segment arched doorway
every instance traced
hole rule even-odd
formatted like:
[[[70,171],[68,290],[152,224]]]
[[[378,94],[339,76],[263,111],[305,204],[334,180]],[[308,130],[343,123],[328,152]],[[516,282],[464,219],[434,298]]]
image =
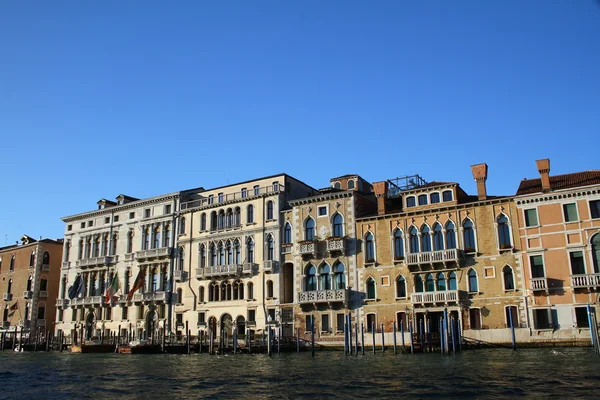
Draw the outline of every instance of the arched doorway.
[[[86,340],[91,340],[93,333],[93,332],[95,325],[95,317],[93,312],[91,312],[86,316],[85,323],[85,336]]]
[[[238,337],[240,335],[244,335],[245,333],[245,320],[244,316],[240,316],[242,315],[238,316],[236,320],[236,325]]]
[[[210,335],[212,332],[213,337],[216,337],[217,331],[217,321],[215,317],[213,316],[209,318],[208,323],[208,331]]]
[[[221,318],[221,330],[227,337],[231,337],[233,329],[233,320],[231,316],[232,315],[225,313]]]
[[[283,279],[282,290],[283,291],[282,295],[283,303],[294,303],[294,267],[292,263],[285,263],[282,268],[282,275]]]

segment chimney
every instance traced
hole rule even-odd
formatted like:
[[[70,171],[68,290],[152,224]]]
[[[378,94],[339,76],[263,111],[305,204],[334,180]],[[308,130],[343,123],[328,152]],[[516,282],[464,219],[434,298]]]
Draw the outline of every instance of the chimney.
[[[373,189],[377,199],[377,204],[378,214],[381,215],[386,214],[386,202],[388,191],[388,185],[387,181],[377,182],[373,183]]]
[[[477,184],[477,192],[479,200],[487,200],[487,195],[486,184],[488,168],[487,164],[483,163],[479,164],[473,165],[471,167],[473,176]]]
[[[542,190],[544,192],[549,192],[551,189],[549,171],[550,173],[550,161],[547,157],[546,159],[536,160],[537,169],[541,176]]]

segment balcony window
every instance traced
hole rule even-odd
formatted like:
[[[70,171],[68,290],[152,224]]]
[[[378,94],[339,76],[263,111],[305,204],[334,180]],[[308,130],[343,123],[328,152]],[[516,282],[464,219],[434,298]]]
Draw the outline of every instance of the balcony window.
[[[503,269],[504,289],[505,291],[514,290],[515,288],[514,281],[514,277],[512,268],[510,266],[506,265]]]
[[[330,267],[328,264],[324,264],[320,266],[319,270],[320,290],[331,290],[331,282]]]
[[[222,242],[220,242],[218,246],[218,254],[219,256],[218,261],[218,265],[224,265],[225,263],[225,250]]]
[[[233,244],[234,250],[235,262],[236,264],[240,264],[241,262],[241,248],[239,240],[236,239]]]
[[[13,283],[12,279],[9,279],[7,285],[7,289],[6,293],[11,294],[12,292],[12,283]]]
[[[369,300],[373,300],[377,298],[376,297],[375,280],[372,277],[368,278],[366,283],[367,293],[366,292],[367,297],[365,297]]]
[[[228,264],[229,265],[234,263],[233,258],[233,252],[232,245],[230,240],[227,240],[226,245],[226,255],[227,253],[226,260],[226,264]]]
[[[445,291],[446,289],[446,283],[444,274],[441,271],[437,276],[437,290],[440,291]]]
[[[415,278],[415,292],[420,293],[421,293],[425,290],[424,289],[423,283],[421,275],[416,275]]]
[[[233,223],[234,227],[238,227],[241,223],[241,212],[239,207],[236,207],[234,210],[233,219]]]
[[[585,268],[583,252],[581,251],[574,251],[569,253],[571,267],[571,271],[573,275],[577,275],[584,274],[586,273]]]
[[[468,273],[468,289],[470,293],[477,293],[478,291],[478,283],[477,274],[475,270],[471,268]]]
[[[224,194],[222,193],[218,193],[218,203],[222,203],[224,200]]]
[[[341,290],[346,288],[345,271],[344,263],[338,262],[334,265],[334,275],[335,289]]]
[[[210,246],[211,262],[211,266],[216,266],[217,264],[217,253],[216,248],[214,244],[211,244]]]
[[[315,236],[315,221],[311,218],[309,217],[305,222],[305,240],[310,241],[314,240]]]
[[[199,258],[200,256],[200,268],[205,268],[206,266],[206,249],[204,245],[200,245]]]
[[[374,239],[373,234],[369,232],[366,236],[365,239],[365,248],[366,262],[373,262],[375,258],[374,249]]]
[[[469,253],[477,251],[476,250],[475,238],[474,234],[473,223],[468,217],[463,224],[463,230],[464,248],[465,252]]]
[[[449,220],[446,224],[446,232],[445,236],[446,242],[446,249],[455,249],[456,247],[456,237],[455,226],[453,222]]]
[[[424,252],[429,252],[433,249],[431,249],[431,244],[430,229],[427,225],[423,225],[421,229],[421,250]]]
[[[434,231],[433,238],[434,250],[436,251],[443,250],[444,248],[444,243],[443,236],[442,227],[439,223],[435,223],[433,231]]]
[[[253,188],[254,194],[255,196],[260,194],[260,189],[259,185],[255,185]]]
[[[267,293],[266,294],[267,298],[273,298],[274,296],[274,294],[273,281],[269,280],[266,283],[266,289]]]
[[[394,230],[394,258],[396,259],[400,259],[404,257],[403,232],[399,229]]]
[[[206,221],[207,223],[206,217],[206,213],[202,213],[201,218],[201,226],[200,230],[203,231],[207,230],[206,229]]]
[[[48,283],[47,279],[41,279],[40,282],[40,291],[47,291],[48,289]]]
[[[223,229],[225,226],[225,212],[222,210],[220,210],[218,214],[217,225],[217,229]]]
[[[305,287],[305,291],[313,291],[317,290],[317,284],[316,269],[313,265],[309,265],[306,269]]]
[[[428,275],[427,273],[425,284],[425,291],[427,292],[431,292],[435,291],[435,283],[433,275],[430,272]]]
[[[413,253],[418,253],[419,251],[419,245],[418,232],[416,227],[412,226],[409,231],[410,241],[410,252]]]
[[[26,291],[27,289],[27,291],[31,291],[32,289],[32,281],[33,277],[30,275],[27,281]],[[63,296],[62,296],[63,298],[65,297]]]
[[[337,238],[341,238],[344,236],[343,225],[343,218],[340,213],[336,213],[333,218],[332,223],[333,221],[333,237]]]
[[[396,281],[396,297],[399,298],[405,298],[407,297],[406,288],[406,282],[404,277],[403,276],[399,276]]]
[[[274,192],[280,191],[279,190],[279,184],[276,180],[276,182],[273,182],[272,187]]]
[[[154,231],[154,241],[153,248],[159,248],[161,247],[160,234],[160,229],[158,226]]]
[[[451,272],[448,276],[448,290],[457,290],[457,281],[455,272]]]
[[[508,219],[505,214],[501,214],[497,219],[498,238],[500,249],[504,249],[512,247],[510,233],[509,223]]]
[[[544,268],[543,257],[540,255],[533,255],[535,256],[530,256],[530,261],[532,278],[541,278],[545,277]]]
[[[440,201],[440,194],[436,192],[437,193],[431,193],[430,196],[430,203],[432,204],[439,203]]]
[[[247,196],[247,190],[246,188],[242,188],[241,191],[241,198],[246,198]]]
[[[284,229],[284,233],[283,238],[284,244],[291,244],[292,242],[292,229],[290,224],[288,223],[290,222],[286,222]]]

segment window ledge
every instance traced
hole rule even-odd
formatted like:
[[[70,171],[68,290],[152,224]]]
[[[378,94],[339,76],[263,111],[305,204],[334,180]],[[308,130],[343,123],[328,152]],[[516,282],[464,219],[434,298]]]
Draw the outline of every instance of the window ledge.
[[[501,252],[512,252],[514,250],[514,246],[510,246],[512,247],[502,248],[498,248],[498,251]]]
[[[409,298],[407,297],[395,297],[395,300],[406,300]]]
[[[482,293],[478,291],[477,292],[473,292],[469,291],[468,294],[471,295],[478,295]]]
[[[376,302],[379,300],[377,299],[365,299],[365,302]]]

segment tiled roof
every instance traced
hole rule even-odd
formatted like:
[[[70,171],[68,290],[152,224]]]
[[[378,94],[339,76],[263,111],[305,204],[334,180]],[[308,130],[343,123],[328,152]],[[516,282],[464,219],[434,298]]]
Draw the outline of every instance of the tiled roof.
[[[552,190],[557,190],[581,187],[597,184],[600,184],[600,170],[592,170],[588,171],[553,176],[550,176],[550,184]],[[525,179],[521,181],[518,189],[516,195],[534,194],[542,191],[541,179]]]

